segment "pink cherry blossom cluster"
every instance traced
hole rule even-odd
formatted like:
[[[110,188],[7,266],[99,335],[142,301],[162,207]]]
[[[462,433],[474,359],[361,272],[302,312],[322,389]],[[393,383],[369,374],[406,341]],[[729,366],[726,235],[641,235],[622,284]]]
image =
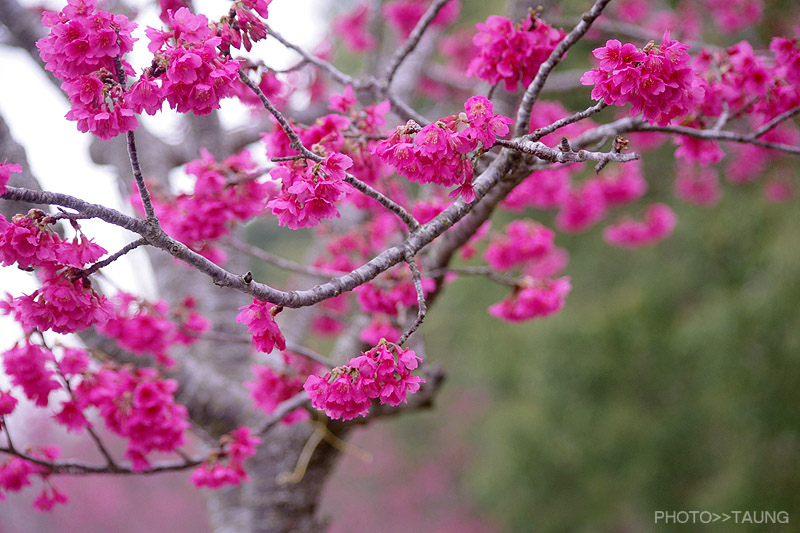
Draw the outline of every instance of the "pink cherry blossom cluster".
[[[595,178],[600,184],[604,200],[607,206],[621,206],[632,203],[640,198],[646,193],[648,186],[642,174],[642,167],[640,159],[611,167]]]
[[[18,404],[18,400],[9,392],[4,391],[0,389],[0,431],[3,427],[4,416],[12,414]]]
[[[422,183],[434,183],[447,187],[461,185],[452,193],[461,195],[466,202],[474,200],[472,188],[473,166],[468,154],[480,145],[486,151],[493,146],[497,138],[508,134],[511,119],[494,113],[492,103],[483,96],[472,96],[464,105],[465,112],[457,116],[445,117],[420,129],[413,121],[397,128],[390,137],[376,145],[374,154],[412,181]]]
[[[605,228],[603,235],[604,240],[610,244],[623,248],[633,249],[652,244],[669,236],[674,229],[677,222],[677,218],[671,208],[665,204],[653,204],[647,208],[645,220],[639,221],[628,219]]]
[[[770,43],[770,50],[775,54],[777,74],[788,82],[796,86],[800,86],[800,37],[795,37],[791,39],[782,37],[774,37]]]
[[[675,157],[681,159],[688,163],[694,163],[703,166],[707,166],[718,163],[725,157],[725,153],[716,141],[699,139],[695,137],[687,136],[674,136],[673,143],[678,147],[675,151]],[[690,124],[693,126],[700,126],[699,122],[695,121]]]
[[[222,57],[218,49],[223,40],[213,32],[206,17],[202,14],[194,15],[187,8],[183,7],[169,14],[169,31],[147,28],[146,33],[150,41],[148,48],[155,55],[154,66],[146,70],[139,80],[132,87],[130,100],[136,112],[153,114],[161,109],[162,102],[166,99],[172,108],[181,113],[192,112],[197,115],[205,115],[218,108],[220,100],[235,94],[238,81],[239,63],[228,57]]]
[[[16,345],[2,354],[3,365],[6,375],[10,377],[13,385],[21,387],[26,397],[40,407],[48,406],[50,392],[61,389],[61,383],[56,380],[54,370],[55,360],[52,353],[29,341],[25,341]],[[9,402],[13,410],[14,403]]]
[[[29,478],[37,475],[44,483],[43,490],[35,500],[33,504],[35,508],[41,511],[48,511],[58,504],[65,504],[68,500],[67,496],[56,489],[49,480],[49,474],[46,468],[18,457],[14,457],[0,465],[0,501],[6,500],[5,493],[18,492],[24,487],[32,484]],[[58,448],[54,446],[44,446],[30,451],[31,456],[46,461],[52,461],[58,458],[59,454]]]
[[[415,287],[411,278],[410,271],[406,265],[389,271],[373,282],[363,284],[354,289],[357,299],[362,311],[369,313],[378,313],[393,316],[397,316],[399,308],[409,308],[418,305],[418,300]],[[423,291],[427,294],[435,289],[435,281],[430,278],[422,278]]]
[[[253,342],[257,350],[265,353],[269,353],[276,347],[280,350],[286,350],[286,341],[273,317],[283,309],[271,303],[253,299],[253,303],[239,308],[240,312],[236,318],[236,322],[245,324],[252,336]]]
[[[402,204],[404,193],[394,180],[386,179],[391,173],[388,167],[371,155],[377,141],[360,136],[365,134],[371,136],[381,134],[380,130],[386,123],[386,117],[391,105],[386,101],[359,108],[351,90],[345,89],[344,94],[331,96],[332,108],[348,115],[329,114],[322,117],[309,127],[303,128],[292,126],[303,144],[322,157],[331,157],[332,170],[338,174],[336,167],[348,162],[339,155],[349,157],[353,164],[345,170]],[[317,196],[310,197],[311,203],[307,208],[302,198],[287,192],[284,186],[282,201],[276,203],[286,225],[301,227],[315,226],[319,221],[313,210],[319,209],[332,217],[338,217],[338,209],[326,202],[316,202]],[[291,146],[291,141],[282,128],[276,127],[274,131],[262,136],[269,157],[289,157],[298,154]],[[354,204],[356,208],[374,213],[383,209],[378,203],[353,189],[342,186],[342,191],[348,193],[340,198]],[[287,161],[281,164],[296,175],[309,172],[308,161]],[[319,191],[323,200],[335,196],[334,191],[328,191],[324,188]],[[275,169],[277,179],[282,179],[286,174],[284,170]],[[344,132],[358,133],[360,137],[345,137]],[[314,188],[312,183],[307,187],[297,186],[302,191]],[[313,164],[311,170],[313,176]]]
[[[6,301],[0,301],[0,312],[13,315],[27,333],[36,329],[40,331],[52,330],[58,333],[71,333],[84,330],[93,325],[102,325],[113,316],[113,304],[93,289],[89,280],[83,277],[73,278],[69,269],[55,271],[48,268],[41,268],[37,274],[42,286],[31,294],[14,297],[8,295]]]
[[[159,17],[165,24],[169,24],[169,14],[183,7],[189,8],[192,0],[158,0],[158,3],[161,10]]]
[[[152,368],[113,368],[105,366],[96,371],[83,376],[79,384],[73,387],[75,406],[82,411],[90,407],[97,408],[107,427],[115,433],[127,439],[127,449],[124,456],[132,461],[132,468],[137,472],[151,467],[146,455],[154,451],[173,452],[185,443],[184,432],[189,426],[187,410],[183,405],[176,402],[174,396],[179,384],[174,380],[160,378],[156,370]]]
[[[790,181],[783,179],[773,179],[766,183],[763,189],[763,193],[765,200],[771,203],[781,203],[789,200],[795,195],[795,185]]]
[[[3,163],[0,163],[0,195],[4,194],[7,190],[7,185],[9,181],[11,173],[22,173],[22,167],[18,164],[8,164],[6,158]]]
[[[553,279],[536,278],[526,275],[510,296],[502,301],[489,307],[489,313],[498,318],[511,322],[519,322],[535,318],[545,317],[560,311],[563,307],[566,297],[572,289],[569,276]]]
[[[579,186],[571,188],[560,206],[560,210],[556,217],[556,226],[563,231],[574,233],[586,230],[604,218],[609,207],[625,205],[638,199],[647,191],[647,185],[641,173],[641,165],[639,161],[634,161],[606,169],[602,176],[591,178],[585,181]]]
[[[373,49],[377,42],[376,38],[370,33],[368,28],[370,13],[369,6],[365,3],[361,3],[348,12],[338,17],[333,21],[332,30],[335,36],[342,40],[347,49],[356,53],[364,52]]]
[[[369,345],[377,345],[383,338],[389,342],[397,342],[403,333],[394,324],[391,317],[379,315],[371,318],[370,323],[359,333],[359,339],[363,342]]]
[[[573,233],[584,231],[603,219],[606,213],[606,204],[601,184],[598,180],[589,179],[577,187],[571,188],[561,206],[555,220],[556,227],[563,231]]]
[[[710,11],[712,20],[726,33],[733,33],[746,28],[751,27],[756,24],[762,19],[764,6],[762,0],[705,0],[704,4]]]
[[[382,8],[383,15],[386,19],[389,25],[396,29],[402,37],[407,38],[428,8],[429,0],[393,0],[383,3]],[[458,20],[460,13],[460,0],[452,0],[443,7],[430,24],[435,27],[446,26]]]
[[[238,49],[243,47],[247,52],[251,50],[253,42],[257,42],[266,38],[267,30],[262,19],[268,19],[268,6],[272,0],[244,0],[233,3],[227,17],[223,17],[218,25],[218,31],[222,38],[221,50],[228,52],[230,47]],[[251,11],[255,11],[257,15]]]
[[[484,254],[484,258],[493,269],[501,271],[507,271],[521,264],[538,261],[552,252],[554,248],[554,239],[555,235],[553,231],[539,223],[528,219],[518,219],[509,223],[502,234],[496,234],[492,236],[491,241]]]
[[[540,209],[548,209],[557,207],[564,203],[570,191],[570,168],[565,166],[559,166],[548,169],[535,171],[518,185],[504,200],[501,205],[506,209],[511,211],[520,212],[529,207]]]
[[[633,105],[628,115],[633,117],[642,114],[645,120],[667,126],[674,118],[686,116],[701,100],[704,94],[701,83],[689,64],[690,57],[686,51],[690,46],[671,39],[668,31],[664,33],[661,45],[649,45],[640,50],[630,43],[623,44],[615,39],[607,41],[606,46],[594,50],[593,54],[599,61],[599,66],[585,73],[581,78],[583,85],[595,85],[590,96],[595,100],[602,99],[608,104],[622,107],[629,103]]]
[[[238,485],[250,479],[244,467],[245,461],[254,455],[257,447],[261,440],[258,436],[252,435],[249,427],[243,426],[220,438],[221,445],[220,449],[212,454],[209,459],[196,469],[190,476],[190,480],[195,486],[216,489],[228,485]]]
[[[97,328],[100,333],[116,340],[120,347],[137,355],[152,355],[158,363],[169,366],[175,363],[168,355],[169,349],[176,344],[189,345],[197,341],[202,334],[211,327],[210,321],[192,309],[194,301],[190,298],[185,300],[183,306],[171,313],[168,304],[162,300],[151,302],[139,299],[132,295],[121,291],[115,296],[116,306],[114,316],[103,325]]]
[[[738,145],[730,147],[732,155],[725,167],[725,176],[727,181],[734,184],[740,184],[752,182],[761,177],[770,166],[784,155],[780,152],[748,144]],[[774,128],[760,137],[764,140],[780,144],[795,145],[800,141],[800,132],[795,128],[782,125]],[[761,120],[753,119],[754,128],[761,125]]]
[[[294,229],[316,226],[320,221],[341,217],[336,204],[348,191],[348,187],[344,180],[346,176],[346,171],[353,166],[353,160],[348,156],[338,153],[332,153],[321,162],[311,165],[305,160],[300,160],[274,168],[270,175],[281,182],[281,189],[279,194],[268,202],[267,206],[277,216],[279,224]]]
[[[705,115],[716,116],[720,114],[725,103],[732,109],[738,110],[747,106],[756,98],[763,99],[767,94],[773,81],[773,74],[767,66],[762,58],[758,56],[748,42],[742,41],[726,49],[711,50],[703,49],[693,61],[693,66],[696,71],[702,73],[706,84],[705,88],[706,96],[702,103],[701,109]]]
[[[195,251],[216,262],[223,263],[227,255],[213,243],[230,232],[230,226],[238,222],[244,222],[264,212],[267,201],[274,193],[274,183],[259,181],[255,162],[247,150],[232,155],[219,162],[206,149],[201,149],[201,158],[187,163],[185,170],[195,180],[193,191],[173,196],[153,188],[152,201],[157,215],[166,232]],[[137,189],[133,187],[131,201],[140,213],[145,213]]]
[[[10,223],[0,216],[0,264],[8,266],[16,263],[20,269],[29,270],[40,267],[37,275],[43,286],[31,294],[14,297],[8,295],[6,301],[0,301],[0,312],[13,315],[26,331],[37,329],[41,331],[52,330],[62,334],[85,330],[92,325],[105,323],[113,314],[113,306],[104,296],[94,291],[88,278],[81,275],[80,269],[107,252],[82,234],[70,240],[62,240],[48,225],[54,221],[41,211],[33,210],[27,215],[16,215]]]
[[[718,172],[713,168],[704,168],[688,164],[678,165],[676,178],[674,184],[675,195],[683,201],[704,207],[709,207],[714,205],[718,202],[721,195]]]
[[[280,403],[292,397],[303,390],[303,384],[306,376],[320,371],[322,366],[290,351],[282,351],[283,365],[279,368],[266,365],[254,365],[250,367],[254,377],[253,381],[245,382],[246,389],[250,390],[252,400],[256,406],[267,414],[271,414]],[[289,425],[310,418],[308,413],[303,407],[294,410],[281,419],[281,423]]]
[[[697,39],[702,29],[703,21],[702,13],[703,2],[687,0],[681,1],[674,6],[648,0],[622,0],[610,3],[608,12],[621,21],[637,25],[650,33],[659,35],[668,30],[684,39]]]
[[[346,365],[335,368],[323,376],[310,375],[304,385],[314,407],[325,412],[330,418],[347,420],[366,415],[373,400],[377,399],[380,403],[396,406],[407,401],[407,394],[417,392],[424,379],[410,373],[419,366],[420,359],[412,349],[404,349],[392,343],[382,342],[377,346],[350,361]]]
[[[468,77],[473,75],[494,85],[503,82],[507,91],[515,91],[520,81],[525,87],[530,84],[538,72],[540,67],[566,35],[562,30],[553,28],[535,15],[529,14],[517,25],[509,19],[501,16],[490,16],[485,23],[477,23],[478,33],[474,36],[473,41],[480,54],[471,61],[467,70]]]
[[[32,270],[37,267],[45,267],[55,271],[65,266],[79,268],[95,261],[105,254],[105,250],[81,233],[71,240],[63,240],[49,225],[54,221],[40,210],[32,210],[26,215],[15,215],[10,223],[0,214],[0,265],[10,266],[16,264],[21,270]]]
[[[117,68],[114,61],[132,50],[134,40],[131,34],[136,27],[127,17],[96,9],[97,0],[68,0],[68,4],[59,13],[43,11],[42,23],[51,29],[49,35],[36,42],[47,69],[63,81],[62,88],[69,96],[72,106],[65,118],[77,121],[78,129],[83,132],[90,131],[102,139],[110,139],[122,132],[136,130],[138,123],[124,93],[125,88],[116,77]],[[122,68],[127,73],[133,73],[128,63],[120,59]]]

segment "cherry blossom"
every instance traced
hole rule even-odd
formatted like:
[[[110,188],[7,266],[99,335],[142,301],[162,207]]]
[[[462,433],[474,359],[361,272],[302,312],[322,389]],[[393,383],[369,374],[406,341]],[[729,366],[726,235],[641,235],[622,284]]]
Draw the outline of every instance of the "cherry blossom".
[[[406,394],[417,392],[420,386],[425,380],[410,373],[419,366],[420,359],[412,349],[404,349],[387,342],[381,342],[378,346],[349,361],[347,365],[335,368],[323,376],[310,375],[304,385],[304,389],[308,393],[314,407],[324,411],[330,418],[347,420],[366,415],[373,400],[378,399],[381,404],[398,405],[407,401]]]
[[[534,15],[530,14],[518,24],[504,17],[491,15],[485,23],[477,23],[478,32],[472,40],[480,52],[469,64],[467,75],[473,75],[494,85],[503,82],[507,91],[515,91],[520,82],[526,86],[530,84],[541,66],[565,35],[563,31],[555,29]]]
[[[671,209],[666,204],[653,204],[647,208],[645,220],[640,222],[632,219],[627,219],[606,228],[603,233],[604,240],[610,244],[623,248],[637,248],[655,243],[669,236],[672,232],[677,222],[677,218]]]
[[[594,50],[593,54],[600,62],[599,67],[586,72],[580,80],[585,85],[594,85],[591,96],[595,100],[603,99],[607,104],[618,106],[632,104],[629,114],[635,116],[642,114],[645,120],[662,125],[669,124],[674,118],[686,115],[702,99],[704,92],[696,75],[689,64],[688,45],[672,40],[668,30],[663,36],[661,44],[650,46],[640,50],[630,43],[623,44],[615,39],[607,41],[606,46]]]
[[[531,277],[525,277],[510,297],[489,307],[489,313],[498,318],[511,322],[519,322],[535,318],[544,317],[560,311],[563,307],[566,297],[571,290],[570,277],[565,277],[554,279],[538,279]]]
[[[236,318],[236,322],[245,324],[252,335],[254,345],[258,350],[267,353],[271,352],[276,347],[280,350],[286,349],[286,341],[277,324],[274,319],[275,314],[281,311],[279,308],[270,303],[253,299],[253,303],[239,308],[241,311]]]

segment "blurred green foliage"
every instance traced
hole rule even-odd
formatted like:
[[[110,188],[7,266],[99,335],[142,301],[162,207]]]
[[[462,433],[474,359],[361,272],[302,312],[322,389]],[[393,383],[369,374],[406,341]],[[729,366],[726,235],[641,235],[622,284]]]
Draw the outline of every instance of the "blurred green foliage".
[[[756,185],[727,187],[721,204],[709,210],[677,204],[680,223],[672,238],[646,250],[626,251],[606,246],[598,228],[584,235],[557,239],[572,255],[567,271],[575,287],[562,314],[522,325],[503,324],[480,309],[503,297],[506,290],[480,279],[458,280],[425,325],[429,350],[450,369],[457,385],[486,387],[492,397],[485,413],[473,426],[470,437],[478,446],[464,479],[482,507],[508,531],[659,531],[652,521],[656,510],[783,510],[800,517],[800,412],[800,222],[796,202],[777,206],[765,203]],[[657,187],[648,199],[664,195],[672,179],[668,164],[649,169],[648,178]],[[791,525],[737,526],[737,531],[791,531]]]

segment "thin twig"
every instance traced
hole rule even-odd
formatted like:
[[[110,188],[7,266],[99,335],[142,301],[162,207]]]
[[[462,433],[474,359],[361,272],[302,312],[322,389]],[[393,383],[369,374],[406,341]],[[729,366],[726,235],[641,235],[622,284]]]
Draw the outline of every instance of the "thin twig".
[[[414,321],[411,325],[402,335],[398,340],[396,344],[401,347],[420,326],[424,320],[427,312],[427,306],[421,278],[421,274],[413,256],[409,254],[406,258],[406,263],[408,264],[412,274],[412,280],[415,287],[417,298],[417,315]]]
[[[495,144],[530,154],[547,161],[559,163],[568,163],[590,161],[595,161],[600,162],[607,161],[626,162],[639,159],[639,155],[635,153],[624,154],[613,152],[593,152],[585,150],[571,151],[563,151],[550,148],[540,142],[529,142],[513,140],[504,140],[498,139]]]
[[[85,428],[93,441],[94,441],[98,449],[103,456],[106,460],[109,468],[114,471],[119,470],[119,466],[115,461],[92,426],[90,425]]]
[[[130,467],[120,466],[114,469],[107,465],[98,466],[76,461],[50,461],[38,458],[9,447],[0,447],[0,452],[15,456],[47,469],[49,474],[116,474],[131,475],[138,474],[143,475],[183,470],[197,466],[203,462],[205,458],[193,458],[179,462],[166,462],[155,465],[148,469],[142,470],[134,470]]]
[[[10,433],[8,426],[5,419],[5,415],[0,415],[0,425],[3,429],[7,439],[8,444],[7,449],[10,452],[16,452],[16,448],[14,446]],[[1,447],[0,451],[4,451]]]
[[[303,155],[292,155],[294,156],[274,157],[270,158],[270,161],[274,162],[278,162],[295,161],[307,158]]]
[[[268,432],[271,428],[277,424],[292,411],[303,406],[309,399],[307,394],[305,391],[301,391],[291,398],[280,403],[271,414],[254,432],[257,435],[263,435]]]
[[[434,19],[449,0],[435,0],[424,14],[415,27],[402,47],[395,51],[390,60],[385,72],[384,78],[386,82],[387,89],[390,87],[397,71],[403,62],[416,47],[427,29]]]
[[[537,129],[529,135],[523,137],[526,139],[532,141],[536,141],[549,134],[554,132],[559,129],[570,124],[574,123],[594,115],[608,106],[602,98],[598,103],[588,108],[583,111],[574,113],[574,114],[559,120],[545,127]]]
[[[439,269],[430,272],[430,275],[436,277],[443,273],[450,272],[464,275],[481,276],[496,282],[507,286],[516,287],[519,283],[519,279],[516,277],[500,275],[493,268],[486,266],[480,266],[476,267],[450,267],[443,269]]]
[[[293,148],[303,156],[316,162],[320,162],[323,158],[307,149],[303,144],[298,135],[291,126],[286,118],[269,100],[263,92],[249,77],[241,68],[239,74],[240,80],[252,90],[262,103],[263,106],[271,113],[290,140],[292,149]]]
[[[287,350],[329,368],[333,368],[335,366],[329,359],[313,350],[293,342],[287,340],[286,346]]]
[[[329,359],[313,350],[295,343],[288,341],[286,343],[286,350],[293,352],[298,355],[329,368],[333,368],[334,364]],[[243,335],[236,335],[218,331],[207,331],[200,335],[195,336],[199,338],[229,343],[249,344],[253,343],[251,337]]]
[[[244,72],[240,70],[240,78],[259,98],[264,106],[275,118],[290,140],[292,147],[304,157],[318,163],[325,159],[310,151],[302,142],[299,136],[291,126],[283,114],[273,106],[269,100],[260,89]],[[398,204],[369,185],[359,180],[350,174],[347,174],[344,181],[367,196],[375,200],[387,209],[396,214],[406,225],[411,232],[418,228],[419,224],[410,213]]]
[[[413,120],[423,127],[431,123],[429,120],[412,108],[406,103],[401,100],[391,91],[387,91],[385,94],[385,98],[390,102],[393,111],[404,120]]]
[[[797,106],[777,116],[754,132],[751,135],[753,139],[759,138],[777,126],[782,122],[800,114],[800,106]]]
[[[793,146],[780,143],[774,143],[760,140],[753,134],[744,134],[728,131],[715,131],[711,129],[697,129],[681,126],[674,125],[664,126],[655,126],[642,123],[641,125],[635,126],[630,131],[642,131],[653,132],[674,133],[705,140],[712,140],[733,142],[745,144],[751,144],[757,146],[776,150],[795,155],[800,155],[800,146]]]
[[[719,131],[723,129],[730,119],[731,114],[729,105],[727,101],[724,99],[722,104],[723,108],[722,112],[718,118],[712,129],[715,131]]]
[[[344,181],[365,195],[373,199],[400,218],[410,231],[416,230],[420,225],[413,215],[400,205],[395,202],[366,183],[347,173]]]
[[[126,134],[128,152],[133,174],[145,212],[147,221],[152,224],[159,226],[158,220],[156,216],[152,202],[151,196],[144,181],[139,162],[135,140],[135,136],[133,131],[128,131]]]
[[[526,133],[528,129],[532,109],[550,73],[561,61],[565,53],[586,34],[594,21],[602,12],[610,0],[596,0],[591,9],[582,15],[581,20],[571,31],[556,47],[545,62],[541,65],[534,79],[527,88],[518,110],[515,129],[518,135]]]
[[[285,259],[236,239],[231,238],[224,240],[225,244],[238,251],[245,253],[265,262],[282,269],[301,274],[312,276],[323,279],[328,279],[342,274],[342,271],[338,271],[323,269],[311,266],[305,266],[290,260]]]
[[[150,194],[145,184],[140,165],[136,148],[134,131],[126,131],[127,148],[132,169],[133,174],[145,212],[148,223],[158,227],[158,220],[155,214]],[[126,88],[127,79],[127,75],[122,64],[121,58],[118,55],[114,60],[116,72],[116,77],[123,90]]]
[[[283,46],[292,50],[299,54],[306,62],[315,66],[323,70],[332,78],[343,85],[351,84],[355,85],[355,81],[352,77],[345,74],[339,70],[332,64],[322,59],[312,55],[307,52],[300,47],[288,41],[282,36],[270,27],[269,25],[265,24],[267,33],[280,42]]]
[[[98,270],[110,264],[131,251],[147,243],[146,239],[141,238],[131,242],[114,254],[103,260],[95,263],[82,271],[82,275],[86,277],[94,273]]]

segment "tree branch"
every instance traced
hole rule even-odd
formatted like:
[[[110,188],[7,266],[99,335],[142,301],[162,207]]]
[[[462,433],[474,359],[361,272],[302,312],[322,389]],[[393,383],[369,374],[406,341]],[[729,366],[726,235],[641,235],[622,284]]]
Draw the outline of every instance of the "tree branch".
[[[48,192],[34,191],[10,187],[2,198],[22,200],[40,204],[60,205],[74,209],[94,218],[98,218],[140,234],[153,246],[165,251],[210,277],[217,286],[231,288],[250,295],[258,299],[287,307],[298,308],[312,305],[339,295],[373,279],[378,275],[405,259],[408,253],[413,255],[441,235],[473,209],[474,203],[467,204],[460,200],[455,202],[431,221],[412,231],[403,243],[385,250],[369,261],[351,272],[306,290],[282,291],[261,283],[248,280],[242,275],[235,275],[192,250],[169,236],[161,229],[152,227],[141,220],[130,217],[109,208],[89,203],[67,195]],[[479,200],[502,179],[509,168],[510,157],[499,157],[473,182],[473,188]]]
[[[147,244],[147,242],[143,237],[128,244],[114,254],[103,260],[95,263],[83,270],[82,275],[84,276],[88,276],[107,266],[126,254],[140,246]]]
[[[396,343],[398,346],[402,346],[419,327],[423,322],[427,312],[427,305],[421,279],[421,274],[413,256],[409,255],[405,259],[412,273],[412,279],[415,287],[417,299],[417,315],[414,321],[408,329],[401,336]]]
[[[533,155],[543,160],[558,163],[569,163],[589,161],[608,162],[608,161],[627,162],[641,158],[638,154],[634,153],[624,154],[616,152],[596,152],[584,150],[573,151],[569,150],[565,151],[560,149],[552,149],[540,142],[533,142],[522,140],[504,140],[498,139],[495,144]]]
[[[202,463],[205,458],[186,458],[180,462],[166,462],[155,465],[148,469],[136,471],[129,467],[119,466],[113,467],[108,465],[98,466],[76,461],[48,461],[30,455],[10,447],[0,447],[0,452],[21,458],[29,462],[46,468],[50,474],[65,474],[78,475],[85,474],[144,475],[183,470],[195,467]]]
[[[529,124],[531,111],[550,73],[561,61],[565,53],[586,34],[594,21],[602,12],[610,0],[596,0],[591,9],[582,15],[581,20],[564,39],[560,42],[547,59],[540,67],[536,76],[527,89],[518,110],[515,128],[516,135],[524,135],[527,131]]]
[[[530,134],[522,137],[529,141],[537,141],[548,134],[552,133],[565,126],[579,121],[589,117],[597,113],[609,105],[601,99],[598,103],[588,108],[583,111],[574,113],[574,114],[559,120],[545,127],[536,130]]]
[[[413,51],[419,43],[426,30],[434,19],[449,0],[435,0],[424,14],[415,27],[402,47],[395,51],[389,61],[384,76],[387,90],[390,88],[397,71],[404,61]]]
[[[780,123],[800,114],[800,106],[797,106],[777,116],[754,132],[752,134],[752,138],[759,138],[780,124]]]
[[[280,42],[285,47],[294,51],[300,55],[306,63],[313,65],[324,71],[333,79],[343,85],[353,85],[355,87],[360,85],[354,78],[342,72],[329,62],[310,54],[298,46],[288,41],[281,35],[270,27],[269,25],[265,24],[268,35],[270,35]]]
[[[410,212],[395,202],[366,183],[358,179],[351,174],[347,174],[344,181],[365,195],[373,199],[385,208],[398,216],[407,227],[409,231],[413,231],[419,228],[419,223]]]
[[[324,279],[329,279],[343,273],[340,271],[328,270],[310,266],[305,266],[295,262],[280,257],[254,246],[248,244],[237,239],[230,238],[225,240],[225,244],[238,251],[242,252],[279,268],[300,274],[311,276]]]

